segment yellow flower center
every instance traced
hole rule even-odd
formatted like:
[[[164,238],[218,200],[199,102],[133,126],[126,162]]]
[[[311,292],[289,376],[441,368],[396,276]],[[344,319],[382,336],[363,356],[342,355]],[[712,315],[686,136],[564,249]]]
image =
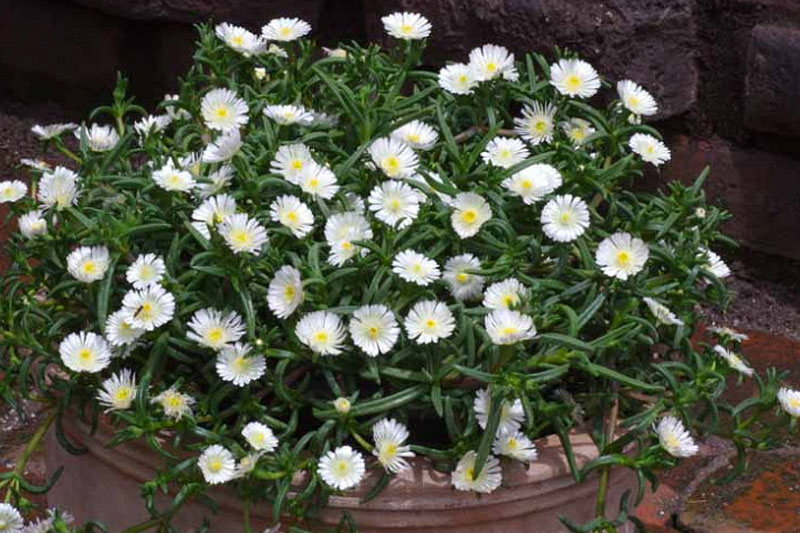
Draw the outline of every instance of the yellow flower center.
[[[85,362],[89,362],[92,358],[92,354],[93,355],[91,350],[87,348],[83,348],[78,351],[78,357],[81,361]]]
[[[285,218],[290,222],[295,224],[298,220],[298,214],[294,211],[290,211],[285,214]]]
[[[582,87],[582,81],[577,75],[573,74],[567,77],[564,82],[565,86],[569,92],[576,92]]]
[[[400,168],[400,163],[397,157],[393,156],[387,156],[382,162],[382,166],[387,175],[391,176],[399,172]]]
[[[150,320],[154,313],[154,309],[152,303],[148,302],[144,302],[140,307],[135,316],[143,320]]]
[[[209,330],[206,335],[207,340],[212,343],[219,343],[223,339],[224,333],[223,329],[219,327],[216,327]]]
[[[97,268],[97,266],[95,262],[91,260],[88,260],[83,263],[82,268],[83,272],[86,274],[92,274],[96,272]]]
[[[285,38],[290,36],[291,34],[291,28],[287,27],[282,27],[279,32],[281,36]]]
[[[319,184],[319,180],[316,178],[311,178],[308,183],[309,187],[313,189],[314,189],[318,188]]]
[[[569,211],[565,211],[561,213],[559,218],[560,222],[564,225],[568,225],[573,222],[573,217],[571,213]]]
[[[244,357],[240,356],[238,356],[235,360],[234,358],[233,365],[234,369],[240,372],[244,370],[246,366],[246,361]]]
[[[318,331],[314,336],[315,340],[318,342],[325,342],[328,340],[329,336],[327,332],[323,331]]]
[[[242,45],[244,41],[242,36],[237,35],[237,36],[232,37],[231,42],[236,46],[240,46]]]
[[[401,33],[405,34],[406,35],[410,34],[412,32],[413,28],[411,25],[405,24],[401,26]]]
[[[679,439],[677,438],[675,434],[670,433],[664,436],[664,441],[667,447],[674,448],[679,447],[680,443]]]
[[[629,266],[631,259],[629,252],[622,250],[617,252],[617,263],[621,266]]]
[[[790,398],[787,403],[789,407],[794,408],[800,408],[800,398]]]
[[[296,291],[294,287],[290,285],[284,288],[284,296],[287,301],[291,301],[294,297],[296,293]]]
[[[221,118],[225,118],[227,117],[229,113],[227,108],[225,107],[221,107],[217,108],[216,113],[217,117]]]
[[[183,402],[181,397],[180,396],[176,394],[171,394],[166,400],[167,405],[172,408],[177,408],[181,407]]]
[[[456,275],[456,279],[460,284],[466,283],[469,279],[469,274],[468,274],[464,272],[460,272]]]
[[[474,479],[474,468],[467,468],[465,471],[464,476],[467,481],[473,481]]]
[[[372,326],[368,328],[368,336],[373,340],[378,337],[379,332],[379,328],[375,326]]]
[[[637,97],[633,95],[629,96],[627,101],[628,107],[634,107],[638,106],[640,102],[638,97]]]
[[[303,161],[299,159],[296,159],[292,161],[290,165],[292,169],[297,170],[301,170],[303,167]]]
[[[461,216],[463,221],[467,223],[474,223],[478,216],[477,212],[473,209],[468,209],[463,211]]]
[[[401,205],[400,201],[398,199],[394,199],[390,201],[389,206],[390,210],[394,211],[398,211],[400,209]]]
[[[252,237],[247,231],[240,229],[234,230],[230,233],[230,238],[233,242],[243,246],[250,244],[252,241]]]
[[[222,468],[222,463],[219,459],[215,459],[211,461],[210,461],[208,465],[208,470],[213,473],[218,473]]]
[[[348,251],[353,247],[352,243],[349,241],[342,241],[341,246],[343,250]]]
[[[510,159],[512,155],[511,151],[508,149],[501,149],[498,154],[501,159]]]
[[[494,62],[488,62],[485,67],[487,72],[492,73],[494,73],[497,69],[497,64]]]
[[[126,401],[131,395],[132,390],[126,387],[122,388],[118,389],[114,395],[114,398],[116,401],[121,403]]]
[[[435,328],[437,324],[435,320],[431,318],[430,318],[426,320],[425,324],[426,328],[431,329]]]
[[[394,443],[388,443],[381,448],[379,460],[383,463],[386,463],[395,457],[397,452],[397,445]]]
[[[338,460],[335,464],[333,469],[339,476],[343,476],[347,474],[348,470],[349,470],[347,461],[342,460]]]
[[[541,133],[540,134],[545,132],[548,126],[548,122],[542,119],[538,119],[534,122],[533,126],[534,132],[539,133]]]
[[[517,303],[518,303],[518,299],[517,295],[513,294],[505,294],[501,299],[502,302],[505,307],[509,307]]]
[[[468,83],[468,79],[467,75],[463,74],[462,74],[458,76],[457,81],[458,83],[462,85],[466,85]]]
[[[531,189],[533,185],[531,181],[527,179],[523,179],[520,183],[520,188],[525,191],[527,191]]]
[[[414,133],[410,133],[406,135],[406,140],[411,143],[416,143],[420,142],[420,135]]]
[[[502,329],[501,332],[504,335],[513,335],[518,333],[518,328],[509,326]]]

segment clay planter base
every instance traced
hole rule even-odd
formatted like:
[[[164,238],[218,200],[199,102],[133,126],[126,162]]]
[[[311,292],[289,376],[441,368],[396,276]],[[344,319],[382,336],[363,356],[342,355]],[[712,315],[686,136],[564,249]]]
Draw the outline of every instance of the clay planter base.
[[[344,510],[353,516],[361,533],[408,533],[437,532],[470,533],[561,532],[565,530],[558,520],[559,515],[567,516],[577,523],[589,522],[593,516],[597,478],[577,486],[572,478],[558,439],[552,436],[538,441],[539,459],[528,467],[518,462],[503,460],[503,485],[492,494],[485,495],[456,491],[450,486],[450,475],[434,471],[424,459],[415,460],[412,468],[396,476],[378,497],[368,503],[359,504],[360,497],[379,479],[380,473],[373,467],[358,489],[331,498],[317,525],[312,527],[315,532],[338,523]],[[109,450],[103,445],[111,439],[112,429],[101,425],[94,437],[88,436],[85,426],[76,420],[64,417],[63,430],[71,441],[89,448],[86,454],[74,456],[63,450],[51,431],[46,440],[46,460],[49,472],[64,465],[64,473],[48,495],[48,502],[70,511],[79,522],[90,519],[102,520],[115,533],[149,519],[140,495],[140,483],[153,479],[160,459],[141,442],[129,442]],[[183,531],[200,526],[204,517],[209,517],[212,532],[243,532],[243,507],[232,490],[216,488],[209,493],[219,505],[219,513],[215,515],[206,507],[194,501],[186,503],[171,524]],[[635,486],[635,478],[629,470],[615,470],[611,474],[607,508],[609,516],[616,515],[622,493]],[[579,467],[596,457],[597,451],[587,434],[577,433],[570,437]],[[259,531],[268,525],[271,508],[264,502],[252,509],[252,530]],[[628,533],[634,530],[628,525],[619,532]]]

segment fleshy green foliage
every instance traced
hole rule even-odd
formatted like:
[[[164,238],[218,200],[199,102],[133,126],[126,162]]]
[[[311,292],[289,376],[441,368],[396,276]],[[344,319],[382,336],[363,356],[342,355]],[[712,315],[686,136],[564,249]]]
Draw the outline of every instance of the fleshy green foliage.
[[[480,84],[472,96],[454,96],[440,89],[435,73],[414,69],[422,52],[419,42],[390,48],[346,46],[347,58],[323,57],[307,39],[287,44],[288,59],[268,54],[247,58],[225,47],[206,26],[202,28],[194,65],[183,81],[175,108],[188,111],[163,131],[143,138],[131,127],[144,111],[132,105],[121,79],[112,106],[100,108],[95,118],[109,117],[122,139],[108,152],[91,152],[84,137],[75,156],[81,194],[75,207],[45,213],[50,232],[30,240],[14,234],[6,249],[13,263],[3,275],[0,314],[0,393],[9,403],[33,389],[62,413],[75,408],[90,422],[103,411],[94,399],[101,381],[124,367],[136,371],[139,396],[131,409],[110,414],[118,422],[116,443],[145,438],[167,465],[142,491],[155,518],[154,495],[172,482],[177,489],[172,513],[186,498],[199,497],[207,488],[194,461],[202,449],[219,442],[240,458],[248,451],[239,431],[254,419],[271,426],[281,443],[277,451],[263,455],[251,475],[233,482],[242,500],[273,503],[276,520],[282,513],[313,514],[329,492],[315,472],[317,457],[343,443],[365,450],[372,424],[388,416],[406,423],[415,453],[432,458],[437,469],[450,470],[464,452],[477,449],[479,467],[491,451],[492,435],[479,429],[472,406],[477,388],[489,387],[494,401],[521,399],[526,415],[523,431],[532,438],[556,432],[566,444],[569,430],[588,424],[602,456],[574,475],[578,480],[614,465],[635,470],[641,483],[638,498],[659,470],[672,464],[651,428],[663,413],[679,416],[694,435],[723,431],[742,449],[771,444],[760,415],[774,408],[778,376],[756,377],[760,396],[736,406],[721,399],[727,374],[736,373],[707,346],[691,344],[699,304],[727,302],[726,288],[706,267],[701,249],[731,242],[718,229],[728,214],[705,202],[703,173],[691,187],[672,183],[665,193],[633,192],[643,164],[627,147],[628,138],[638,132],[659,136],[650,126],[629,123],[629,114],[616,100],[603,110],[560,95],[549,83],[548,63],[539,55],[527,55],[519,65],[519,82],[500,80]],[[213,228],[208,240],[189,224],[199,198],[162,189],[152,181],[153,170],[201,151],[218,134],[206,128],[198,108],[208,89],[224,87],[234,90],[249,106],[249,123],[242,129],[243,147],[230,162],[236,171],[226,192],[236,198],[238,209],[267,227],[270,241],[259,255],[233,254]],[[387,178],[367,164],[369,143],[416,118],[436,128],[440,139],[432,150],[419,153],[421,178],[410,183],[427,197],[415,221],[403,230],[392,229],[367,212],[374,239],[357,243],[367,252],[336,268],[326,261],[330,251],[322,230],[327,217],[345,208],[344,192],[364,198]],[[140,253],[160,254],[168,270],[162,285],[176,297],[176,313],[170,323],[144,335],[125,358],[118,357],[100,374],[75,374],[63,368],[57,346],[66,335],[80,330],[100,332],[130,287],[124,272]],[[293,329],[301,315],[326,308],[345,320],[360,305],[380,302],[393,310],[401,324],[414,302],[434,298],[447,303],[456,320],[455,334],[435,344],[418,345],[404,335],[389,353],[370,358],[349,341],[340,356],[318,356],[298,341]],[[450,257],[468,252],[478,256],[487,285],[515,276],[529,291],[517,309],[533,318],[539,337],[509,346],[495,346],[483,327],[487,311],[479,301],[455,301],[441,280],[423,288],[400,279],[391,269],[392,258],[403,249],[415,249],[442,264]],[[241,389],[222,380],[215,371],[215,353],[187,339],[187,322],[196,310],[208,307],[235,311],[243,316],[254,354],[267,358],[267,375]],[[547,163],[559,169],[565,181],[556,193],[576,195],[590,205],[591,225],[574,243],[556,243],[543,234],[540,213],[546,199],[528,206],[501,186],[502,180],[534,163]],[[589,121],[596,132],[576,147],[557,125],[552,142],[530,146],[531,157],[507,170],[486,165],[480,155],[492,137],[509,135],[522,104],[547,101],[557,106],[557,124],[576,117]],[[341,189],[332,200],[312,199],[269,168],[280,144],[303,142],[334,172]],[[625,282],[604,275],[594,262],[598,243],[615,232],[627,232],[646,241],[651,254],[643,270]],[[450,224],[452,209],[436,195],[458,192],[477,192],[491,204],[492,218],[475,237],[460,239]],[[267,287],[276,270],[291,264],[303,275],[305,299],[300,308],[283,321],[267,307]],[[112,265],[103,280],[89,284],[78,282],[66,271],[65,258],[76,245],[106,245]],[[283,194],[296,195],[309,205],[315,217],[313,232],[301,239],[270,219],[269,204]],[[337,117],[335,126],[278,126],[261,113],[265,105],[292,103]],[[150,399],[172,385],[196,398],[193,415],[174,421]],[[686,324],[681,326],[659,324],[641,298],[657,298]],[[305,469],[311,483],[291,498],[287,496],[292,476]],[[354,404],[349,414],[339,415],[331,401],[344,395]],[[11,206],[16,216],[35,207],[31,198]],[[622,437],[609,434],[609,418],[614,416],[623,430]],[[199,181],[221,165],[199,164]],[[255,65],[267,70],[264,81],[253,76]],[[189,459],[179,460],[172,452],[189,450]],[[48,364],[62,369],[44,379]],[[601,517],[592,528],[612,524]],[[496,408],[487,427],[496,427]]]

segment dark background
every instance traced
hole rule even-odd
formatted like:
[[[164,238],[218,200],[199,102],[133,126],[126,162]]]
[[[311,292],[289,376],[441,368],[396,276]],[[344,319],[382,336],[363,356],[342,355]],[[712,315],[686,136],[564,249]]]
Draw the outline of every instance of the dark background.
[[[396,10],[418,11],[430,19],[434,28],[426,62],[433,67],[448,59],[464,61],[470,48],[491,41],[519,53],[530,50],[546,52],[556,45],[578,51],[608,79],[632,78],[650,90],[661,104],[656,126],[666,133],[674,158],[659,175],[648,176],[645,186],[655,186],[667,179],[691,180],[707,163],[712,165],[709,193],[736,214],[727,229],[750,248],[800,259],[800,0],[191,0],[0,0],[0,105],[7,107],[21,102],[41,120],[80,120],[95,104],[107,102],[117,70],[131,77],[131,90],[144,104],[151,105],[177,86],[177,80],[190,61],[195,33],[192,24],[210,18],[237,23],[255,30],[275,16],[298,16],[312,23],[316,40],[331,45],[342,39],[385,41],[380,16]]]

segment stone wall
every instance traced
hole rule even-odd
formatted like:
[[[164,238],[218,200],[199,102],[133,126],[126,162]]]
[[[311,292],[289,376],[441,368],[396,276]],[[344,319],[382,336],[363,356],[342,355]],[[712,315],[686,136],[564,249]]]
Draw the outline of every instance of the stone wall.
[[[432,67],[448,59],[464,60],[471,47],[488,42],[503,44],[514,51],[547,50],[556,45],[578,51],[609,79],[632,78],[649,89],[662,105],[657,121],[674,150],[673,162],[659,175],[648,176],[647,184],[656,185],[666,179],[690,180],[707,164],[714,166],[709,191],[736,214],[728,229],[747,246],[800,259],[800,157],[797,150],[800,131],[800,0],[463,0],[6,0],[0,24],[0,91],[6,97],[56,100],[83,112],[93,103],[105,100],[117,69],[131,75],[133,91],[150,104],[173,86],[189,61],[194,36],[191,24],[212,17],[242,24],[255,30],[275,15],[300,16],[313,24],[316,38],[329,44],[341,39],[384,40],[379,16],[398,9],[422,12],[435,26],[427,61]]]

